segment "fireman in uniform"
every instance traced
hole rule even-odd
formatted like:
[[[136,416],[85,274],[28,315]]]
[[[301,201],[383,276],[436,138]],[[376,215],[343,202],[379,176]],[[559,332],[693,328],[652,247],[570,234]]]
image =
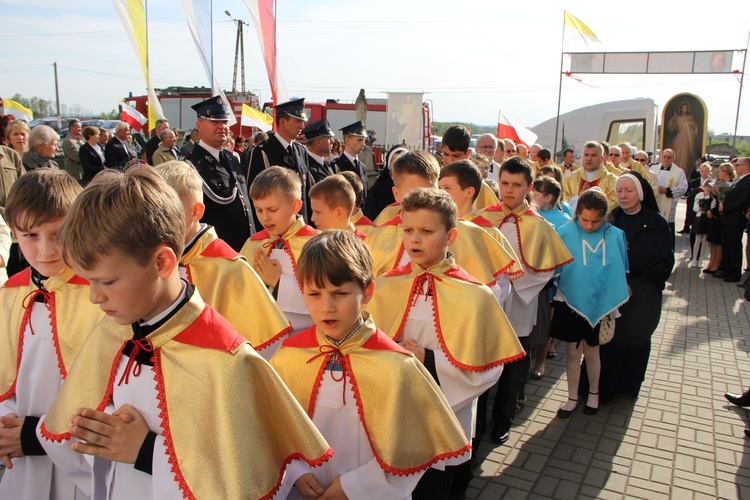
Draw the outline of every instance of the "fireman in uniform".
[[[355,173],[360,177],[363,187],[363,199],[361,208],[363,208],[365,203],[368,189],[368,181],[366,169],[366,165],[362,162],[358,160],[357,155],[364,149],[367,133],[363,121],[358,121],[340,129],[343,135],[344,141],[344,151],[333,163],[336,172],[351,171]]]

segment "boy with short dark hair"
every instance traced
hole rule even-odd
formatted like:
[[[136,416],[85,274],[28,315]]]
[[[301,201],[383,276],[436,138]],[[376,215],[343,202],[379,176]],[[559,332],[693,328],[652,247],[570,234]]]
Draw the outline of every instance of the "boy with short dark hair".
[[[292,326],[294,331],[300,331],[311,326],[312,321],[306,309],[299,284],[296,277],[296,264],[304,244],[319,231],[307,225],[299,214],[302,207],[301,181],[294,172],[283,167],[274,166],[263,170],[254,180],[249,192],[258,219],[265,229],[256,233],[247,240],[241,251],[270,290],[280,308]],[[267,347],[269,359],[284,337],[280,337],[274,344]]]
[[[347,230],[354,233],[363,240],[367,235],[356,228],[352,222],[352,213],[355,207],[356,197],[349,181],[342,174],[335,174],[324,179],[313,186],[309,194],[311,202],[312,216],[311,220],[319,230],[336,229]]]
[[[35,432],[39,420],[51,406],[79,348],[92,328],[103,316],[102,312],[88,300],[89,284],[65,265],[56,237],[64,218],[81,190],[79,183],[63,170],[40,169],[21,176],[15,183],[8,196],[5,215],[21,250],[30,267],[12,276],[0,290],[0,389],[0,455],[7,468],[0,482],[0,498],[27,499],[49,498],[74,499],[85,494],[54,465],[41,446]]]
[[[136,167],[124,172],[102,171],[79,197],[65,220],[60,236],[64,255],[91,284],[90,298],[108,315],[93,329],[77,356],[58,395],[38,430],[43,446],[56,465],[64,468],[81,489],[95,498],[268,498],[279,488],[287,463],[298,457],[317,465],[330,457],[331,450],[270,366],[224,318],[203,302],[195,288],[179,278],[178,263],[184,244],[184,210],[176,193],[149,167]]]
[[[477,398],[497,381],[505,363],[524,356],[524,352],[492,291],[472,277],[456,263],[455,257],[448,252],[458,236],[456,207],[447,193],[433,188],[419,188],[410,192],[402,201],[403,243],[411,258],[410,263],[386,273],[376,279],[376,293],[367,308],[393,338],[422,361],[442,390],[460,422],[467,437],[474,437]],[[459,495],[465,492],[471,479],[470,457],[447,461],[455,470],[446,469],[446,475],[432,471],[445,480],[439,491],[447,493],[454,472],[451,494]],[[454,314],[460,310],[460,318]]]
[[[407,350],[400,347],[375,325],[372,316],[362,312],[363,305],[370,301],[374,290],[372,260],[366,245],[349,231],[329,230],[314,237],[305,245],[298,263],[298,276],[304,291],[305,302],[315,322],[314,326],[285,340],[270,362],[335,450],[333,458],[321,467],[311,468],[297,461],[290,466],[289,481],[295,480],[297,492],[302,498],[316,498],[324,494],[328,498],[409,498],[423,473],[432,466],[444,467],[447,460],[470,456],[470,446],[440,389],[422,364]]]
[[[513,247],[523,266],[524,274],[512,282],[512,291],[505,304],[505,311],[524,349],[528,351],[528,337],[536,321],[539,294],[551,278],[556,269],[572,261],[572,256],[552,226],[529,206],[526,197],[533,189],[532,169],[528,160],[515,156],[504,162],[500,169],[501,203],[487,208],[480,212],[481,216],[490,221],[500,230]],[[491,436],[494,444],[501,444],[507,441],[514,418],[520,390],[529,370],[529,360],[528,356],[519,361],[507,365],[501,376],[493,409],[493,426]]]
[[[232,249],[228,244],[218,237],[214,228],[201,222],[205,208],[203,201],[202,180],[198,172],[187,163],[180,161],[170,161],[159,165],[154,168],[177,193],[184,207],[187,224],[185,236],[185,246],[180,262],[180,276],[196,286],[205,302],[213,307],[239,331],[263,357],[270,358],[267,348],[292,331],[291,326],[262,281],[242,255]],[[249,318],[263,318],[263,321],[248,321]]]

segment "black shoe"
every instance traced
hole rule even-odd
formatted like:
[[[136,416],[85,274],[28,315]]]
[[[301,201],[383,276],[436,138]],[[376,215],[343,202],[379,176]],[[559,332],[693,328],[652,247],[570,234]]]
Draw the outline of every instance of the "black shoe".
[[[717,271],[706,268],[701,271],[705,274],[712,274],[712,275],[716,273]]]
[[[742,278],[738,275],[731,275],[723,278],[724,283],[725,282],[736,283],[740,281],[741,279]]]
[[[572,415],[575,410],[575,408],[572,410],[563,410],[561,407],[557,412],[557,417],[561,419],[568,419]],[[578,401],[577,399],[573,399],[569,398],[569,401]]]
[[[720,270],[716,272],[713,275],[714,278],[720,278],[722,279],[728,276],[727,274]]]
[[[731,403],[735,405],[743,407],[746,406],[750,406],[750,389],[742,394],[738,395],[730,393],[725,393],[725,398]]]
[[[683,228],[682,230],[678,231],[677,235],[678,234],[685,234],[690,233],[690,229],[688,228]]]
[[[583,414],[588,416],[592,416],[597,414],[599,408],[598,407],[594,408],[587,405],[586,405],[583,410]],[[598,395],[599,393],[598,392],[594,393],[593,392],[589,392],[589,394],[594,395]]]
[[[744,431],[745,436],[750,438],[750,428],[745,428]]]
[[[502,445],[509,440],[510,434],[509,429],[498,428],[496,427],[492,429],[491,435],[491,439],[494,444]]]

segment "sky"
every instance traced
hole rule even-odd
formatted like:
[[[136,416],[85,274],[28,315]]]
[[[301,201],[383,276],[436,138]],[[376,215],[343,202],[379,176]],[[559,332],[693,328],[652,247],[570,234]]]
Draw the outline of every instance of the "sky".
[[[587,48],[566,34],[565,51],[623,52],[628,51],[738,50],[747,48],[750,16],[747,0],[726,0],[719,8],[675,9],[675,3],[637,0],[612,5],[590,0],[517,2],[434,0],[379,0],[360,2],[340,0],[277,0],[277,36],[278,64],[290,94],[318,103],[330,98],[353,102],[362,87],[368,98],[385,98],[388,91],[423,91],[432,104],[434,120],[470,122],[488,126],[497,122],[498,110],[529,127],[556,116],[564,8],[586,23],[602,42]],[[53,62],[57,62],[61,102],[97,113],[114,109],[121,97],[145,94],[145,85],[138,61],[111,1],[0,0],[4,28],[0,36],[0,97],[21,96],[55,99]],[[688,92],[700,96],[708,107],[708,128],[718,134],[734,131],[740,85],[738,75],[582,75],[583,82],[562,77],[561,113],[591,104],[642,97],[653,99],[660,110],[674,94]],[[155,87],[203,85],[208,83],[177,0],[148,0],[150,70]],[[234,18],[252,20],[243,0],[213,0],[214,70],[225,91],[232,87],[236,26],[223,12],[228,9]],[[247,90],[260,91],[261,101],[270,101],[270,91],[253,23],[244,32]],[[750,135],[750,90],[746,81],[741,103],[738,134]]]

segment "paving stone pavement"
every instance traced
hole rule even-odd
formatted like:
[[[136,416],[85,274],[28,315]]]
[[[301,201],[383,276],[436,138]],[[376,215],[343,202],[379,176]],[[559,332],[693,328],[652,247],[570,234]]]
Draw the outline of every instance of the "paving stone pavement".
[[[555,419],[556,411],[567,400],[564,343],[558,345],[558,358],[547,361],[546,374],[540,381],[529,380],[526,387],[527,406],[519,413],[507,444],[494,447],[487,435],[478,449],[483,460],[466,496],[472,499],[522,499],[645,498],[650,499],[677,498],[681,500],[711,498],[750,499],[750,439],[744,438],[743,429],[750,424],[750,412],[727,403],[724,392],[743,392],[750,384],[750,306],[742,298],[742,289],[689,267],[689,235],[677,235],[676,266],[665,291],[661,321],[652,338],[652,350],[646,378],[638,399],[620,397],[593,416],[584,416],[579,408],[569,420]],[[677,229],[681,228],[686,205],[682,201],[678,209]]]

